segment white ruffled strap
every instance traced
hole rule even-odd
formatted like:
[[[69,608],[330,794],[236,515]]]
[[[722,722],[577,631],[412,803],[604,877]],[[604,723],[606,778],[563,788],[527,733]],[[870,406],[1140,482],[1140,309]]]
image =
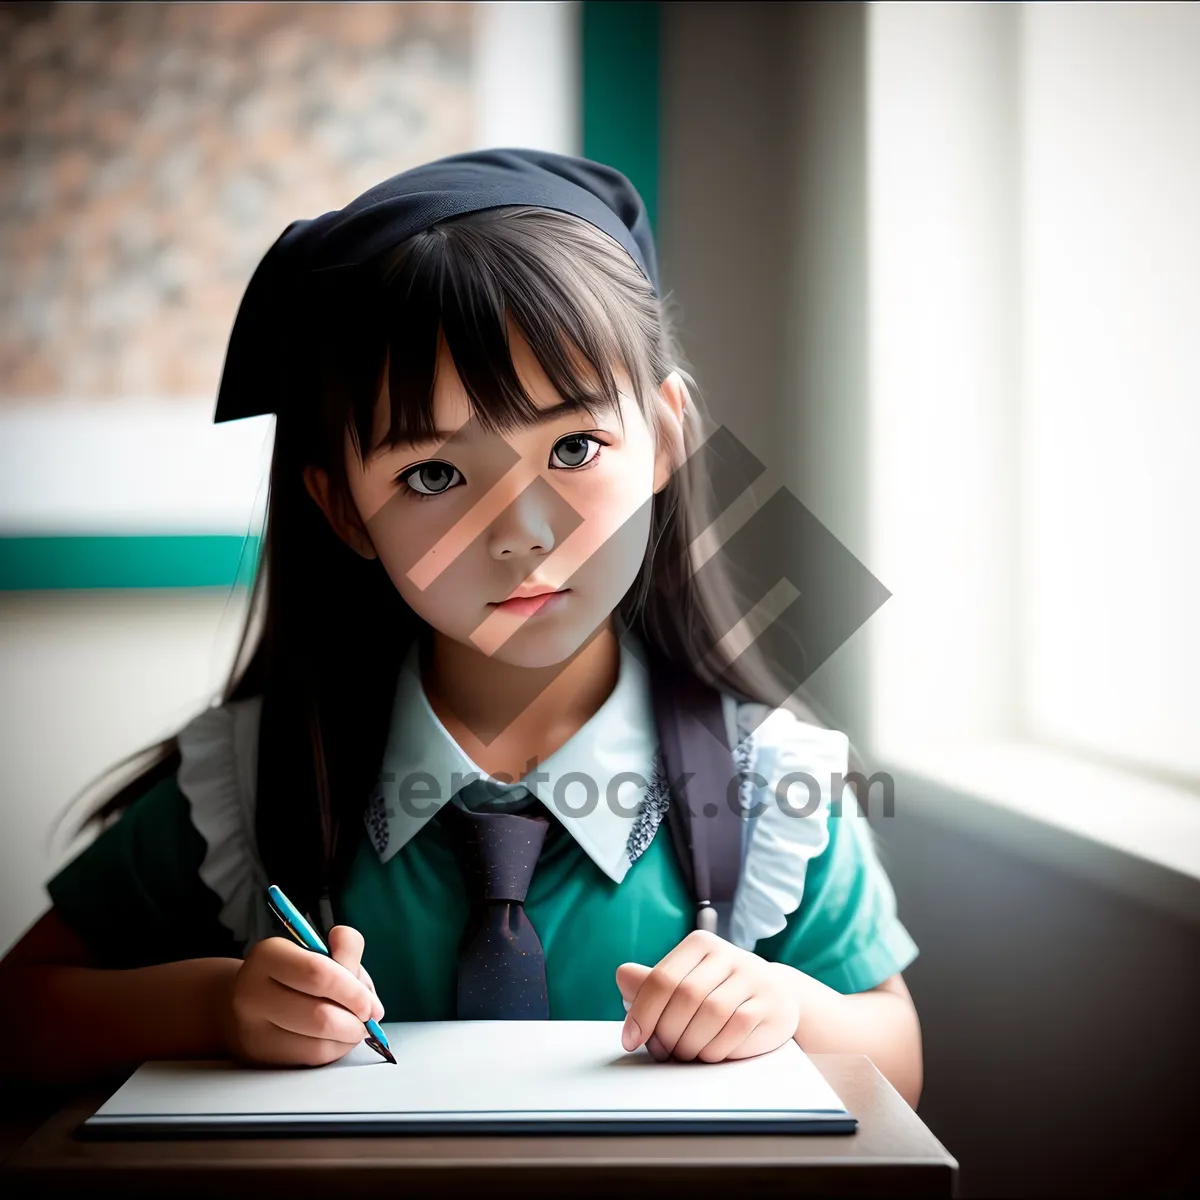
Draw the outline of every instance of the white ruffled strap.
[[[752,952],[756,943],[781,931],[802,900],[808,861],[824,852],[829,840],[828,821],[834,772],[846,774],[850,741],[845,733],[805,723],[786,708],[774,708],[752,732],[747,732],[753,719],[761,719],[766,706],[745,704],[739,706],[739,734],[743,737],[735,754],[742,777],[740,798],[745,813],[761,807],[759,815],[747,817],[743,867],[730,920],[730,941]],[[786,775],[803,772],[817,781],[821,798],[809,813],[810,791],[804,779],[793,779],[782,788],[782,805],[776,791]]]
[[[209,847],[198,872],[202,880],[224,902],[219,917],[247,952],[254,943],[277,932],[265,898],[268,881],[256,848],[255,817],[259,723],[262,699],[261,695],[209,708],[190,721],[178,734],[181,761],[176,780],[190,804],[192,822]]]

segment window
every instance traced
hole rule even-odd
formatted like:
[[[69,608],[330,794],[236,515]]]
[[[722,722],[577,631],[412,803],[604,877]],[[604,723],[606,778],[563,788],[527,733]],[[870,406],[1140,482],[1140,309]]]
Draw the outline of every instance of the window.
[[[1193,115],[1200,110],[1200,9],[1185,5],[874,5],[869,8],[869,197],[872,567],[894,595],[869,625],[871,667],[871,741],[877,757],[1128,846],[1138,823],[1172,831],[1158,859],[1200,874],[1200,824],[1176,823],[1181,801],[1200,815],[1200,476],[1193,464],[1200,437],[1200,222],[1200,144]],[[1133,798],[1160,807],[1162,820],[1149,822]]]

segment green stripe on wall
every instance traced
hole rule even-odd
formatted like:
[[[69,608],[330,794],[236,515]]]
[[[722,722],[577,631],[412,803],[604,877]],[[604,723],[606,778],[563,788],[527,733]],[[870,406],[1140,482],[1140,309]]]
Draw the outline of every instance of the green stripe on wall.
[[[621,170],[640,192],[646,205],[652,229],[657,230],[659,170],[659,109],[660,3],[635,0],[584,0],[582,7],[582,155]]]
[[[659,171],[659,90],[660,4],[638,0],[583,0],[581,18],[582,154],[622,170],[642,195],[652,227],[657,230]],[[256,568],[260,539],[234,536],[104,535],[0,536],[0,591],[105,588],[183,588],[249,586]]]
[[[183,536],[100,536],[68,535],[50,536],[0,537],[0,591],[109,588],[187,588],[249,586],[256,568],[261,538],[217,535]]]

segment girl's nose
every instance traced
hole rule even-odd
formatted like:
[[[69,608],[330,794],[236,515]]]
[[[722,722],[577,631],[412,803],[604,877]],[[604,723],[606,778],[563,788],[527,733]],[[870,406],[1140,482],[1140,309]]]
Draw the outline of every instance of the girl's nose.
[[[551,488],[542,481],[535,481],[528,486],[499,512],[487,531],[489,551],[496,559],[516,557],[531,553],[548,554],[555,544],[550,518],[553,505],[561,502]]]

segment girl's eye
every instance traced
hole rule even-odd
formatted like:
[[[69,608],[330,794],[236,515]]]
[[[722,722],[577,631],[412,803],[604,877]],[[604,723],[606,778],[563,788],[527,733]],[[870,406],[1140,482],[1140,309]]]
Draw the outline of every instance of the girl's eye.
[[[600,449],[604,444],[591,435],[575,434],[565,437],[555,444],[552,454],[559,454],[564,461],[562,469],[575,469],[590,464],[598,457]],[[595,453],[587,456],[589,443],[595,446]]]
[[[454,476],[460,474],[456,468],[441,462],[430,462],[418,466],[403,474],[399,478],[409,494],[416,498],[423,499],[432,498],[450,489]]]
[[[458,469],[444,462],[433,461],[411,468],[397,477],[408,495],[416,499],[431,499],[451,489],[462,477]],[[598,458],[600,449],[605,444],[590,434],[573,434],[560,439],[553,448],[552,457],[557,456],[562,464],[555,469],[577,470],[588,466]],[[594,446],[594,452],[589,451]]]

